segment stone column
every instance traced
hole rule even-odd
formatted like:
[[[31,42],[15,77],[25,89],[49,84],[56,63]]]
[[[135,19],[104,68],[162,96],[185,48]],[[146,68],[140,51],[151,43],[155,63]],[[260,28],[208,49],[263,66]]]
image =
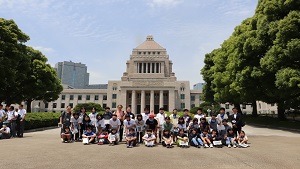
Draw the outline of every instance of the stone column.
[[[175,104],[175,91],[173,90],[169,90],[169,97],[168,95],[169,99],[168,97],[169,103],[169,111],[172,111],[175,107],[176,109]]]
[[[132,112],[136,114],[137,113],[136,110],[136,106],[137,108],[136,103],[136,91],[134,90],[132,90],[132,95],[131,108]]]
[[[145,92],[143,89],[141,92],[141,113],[143,113],[145,106]]]
[[[121,97],[117,97],[117,101],[118,99],[117,104],[118,105],[120,104],[123,105],[123,107],[126,107],[127,101],[126,103],[127,97],[127,90],[123,89],[121,89]]]
[[[163,107],[164,105],[163,100],[164,102],[163,97],[163,90],[160,90],[159,103],[159,108]]]
[[[155,91],[151,90],[150,95],[150,113],[153,109],[154,112],[154,92]]]

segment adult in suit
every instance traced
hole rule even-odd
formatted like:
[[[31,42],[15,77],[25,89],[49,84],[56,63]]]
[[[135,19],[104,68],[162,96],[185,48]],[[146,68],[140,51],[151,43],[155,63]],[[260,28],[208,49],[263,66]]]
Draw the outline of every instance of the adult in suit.
[[[233,113],[230,117],[230,120],[232,124],[233,131],[236,135],[237,136],[238,132],[239,134],[242,129],[243,124],[242,117],[242,116],[239,112],[238,114],[238,110],[235,106],[234,108],[232,108]]]

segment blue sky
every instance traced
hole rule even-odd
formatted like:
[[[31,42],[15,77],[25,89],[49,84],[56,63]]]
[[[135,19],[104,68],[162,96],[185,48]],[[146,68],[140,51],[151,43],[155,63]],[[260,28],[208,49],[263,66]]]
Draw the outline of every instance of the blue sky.
[[[119,80],[125,70],[126,62],[128,60],[133,49],[143,42],[148,34],[153,35],[155,41],[166,49],[173,63],[173,68],[178,80],[189,80],[192,85],[199,82],[204,82],[199,72],[203,66],[204,55],[219,47],[221,43],[231,35],[235,27],[247,18],[253,16],[258,0],[84,0],[0,0],[0,17],[7,19],[13,19],[22,31],[29,35],[31,39],[27,44],[41,51],[47,56],[49,62],[53,67],[57,62],[66,61],[80,62],[87,65],[91,84],[105,83],[109,80]]]

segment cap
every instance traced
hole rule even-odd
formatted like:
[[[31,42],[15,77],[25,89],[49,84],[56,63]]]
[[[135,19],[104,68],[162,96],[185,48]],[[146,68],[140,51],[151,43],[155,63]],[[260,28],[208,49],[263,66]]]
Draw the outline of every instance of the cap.
[[[150,114],[149,117],[155,117],[155,115],[154,114]]]
[[[162,107],[158,110],[164,110],[164,108]]]

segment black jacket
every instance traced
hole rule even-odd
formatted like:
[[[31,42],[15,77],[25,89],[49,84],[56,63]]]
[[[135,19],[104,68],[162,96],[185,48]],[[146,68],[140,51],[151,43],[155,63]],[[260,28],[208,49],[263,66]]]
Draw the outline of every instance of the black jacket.
[[[232,124],[237,124],[235,125],[239,128],[242,127],[243,124],[242,119],[242,115],[239,113],[237,113],[236,116],[236,118],[234,118],[234,114],[233,113],[230,117],[230,120]]]

